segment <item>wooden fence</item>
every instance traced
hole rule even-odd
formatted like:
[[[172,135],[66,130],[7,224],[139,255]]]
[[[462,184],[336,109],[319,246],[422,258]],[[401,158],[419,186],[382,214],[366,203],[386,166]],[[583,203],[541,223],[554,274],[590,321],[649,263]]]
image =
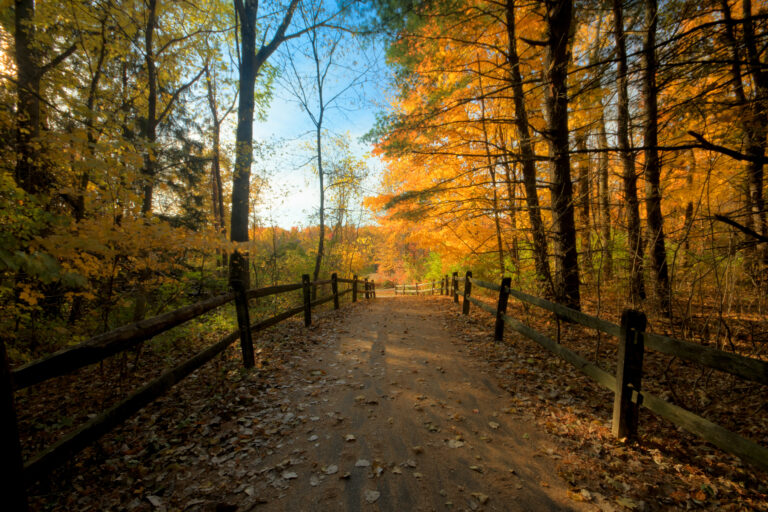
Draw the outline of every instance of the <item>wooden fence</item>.
[[[430,281],[428,282],[413,284],[394,285],[394,295],[410,295],[408,294],[417,295],[435,295],[437,292],[438,281]]]
[[[305,326],[311,326],[312,308],[333,301],[334,309],[339,309],[340,298],[350,293],[352,303],[357,301],[359,284],[363,284],[362,291],[366,299],[375,298],[375,283],[365,278],[362,282],[356,275],[351,279],[338,278],[334,272],[330,279],[311,282],[309,275],[303,275],[301,283],[281,285],[225,294],[148,319],[121,327],[12,370],[9,369],[4,343],[0,342],[0,468],[0,492],[11,510],[27,510],[25,488],[63,463],[153,401],[177,383],[240,339],[244,366],[254,366],[254,354],[251,333],[260,331],[303,312]],[[140,343],[233,301],[236,303],[238,330],[153,380],[27,461],[22,461],[13,392],[74,371],[136,346]],[[249,320],[248,301],[289,292],[302,289],[303,304],[262,321],[251,324]],[[332,294],[310,301],[310,287],[331,284]],[[339,283],[350,285],[348,289],[339,292]]]
[[[462,314],[469,315],[471,304],[496,317],[494,339],[502,342],[505,325],[539,344],[554,354],[570,363],[588,377],[614,393],[612,432],[614,436],[632,438],[637,436],[639,409],[643,407],[720,448],[763,470],[768,470],[768,449],[689,411],[642,390],[642,367],[644,350],[648,348],[740,377],[746,380],[768,385],[768,362],[661,335],[645,332],[646,318],[642,312],[627,309],[623,312],[618,325],[567,307],[512,289],[510,278],[504,278],[498,285],[473,278],[471,271],[467,271],[463,281]],[[509,297],[554,313],[561,318],[619,338],[616,375],[609,373],[582,356],[506,314]],[[472,291],[475,286],[499,293],[496,304],[492,306],[472,296]],[[460,290],[458,273],[453,273],[450,290],[446,287],[443,294],[452,296],[457,304]],[[443,281],[448,284],[448,275]]]

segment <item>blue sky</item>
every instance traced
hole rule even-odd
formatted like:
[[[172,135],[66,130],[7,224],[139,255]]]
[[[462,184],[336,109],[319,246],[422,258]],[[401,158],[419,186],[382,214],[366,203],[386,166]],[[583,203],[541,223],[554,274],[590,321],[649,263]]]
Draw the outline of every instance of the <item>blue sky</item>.
[[[268,177],[269,188],[261,191],[256,203],[256,213],[266,225],[275,224],[284,228],[317,223],[310,218],[316,215],[319,208],[318,180],[310,166],[314,145],[314,126],[308,115],[292,97],[289,91],[278,83],[265,121],[256,121],[254,125],[254,141],[276,141],[276,152],[268,158],[255,162],[254,171]],[[376,112],[384,108],[389,94],[387,84],[388,72],[385,68],[381,51],[371,50],[367,57],[376,66],[365,83],[340,99],[339,108],[327,110],[324,125],[332,136],[347,133],[354,142],[353,149],[358,158],[369,156],[372,148],[358,140],[374,126]],[[348,51],[340,60],[340,66],[334,72],[335,80],[327,84],[327,93],[346,86],[366,59],[358,53]],[[369,195],[375,193],[382,164],[376,158],[369,158],[370,177],[365,185]],[[312,74],[313,69],[309,60],[297,60],[297,67],[300,73]],[[280,61],[280,55],[271,61],[276,66]]]

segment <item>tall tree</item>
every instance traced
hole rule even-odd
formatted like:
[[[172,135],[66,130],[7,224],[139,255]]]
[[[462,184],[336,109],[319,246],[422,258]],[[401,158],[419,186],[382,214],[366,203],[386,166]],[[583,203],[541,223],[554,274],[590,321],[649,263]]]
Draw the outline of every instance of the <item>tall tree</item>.
[[[555,282],[555,292],[557,300],[566,305],[576,309],[580,308],[579,270],[577,254],[572,182],[571,175],[570,152],[568,120],[568,101],[567,78],[570,55],[569,47],[573,18],[573,4],[571,0],[549,0],[545,3],[547,28],[546,41],[546,61],[545,65],[548,88],[547,102],[549,115],[546,134],[553,152],[552,184],[551,185],[553,214],[556,234],[555,243],[555,255],[559,262],[559,270]]]
[[[662,311],[669,313],[671,305],[663,217],[661,207],[661,185],[660,181],[661,165],[658,150],[658,107],[656,77],[656,49],[657,5],[656,0],[645,0],[645,31],[642,51],[644,68],[642,87],[642,93],[645,107],[644,118],[645,169],[646,189],[646,210],[648,229],[647,235],[651,253],[651,262],[655,277],[655,289]]]
[[[236,130],[236,153],[232,187],[232,203],[230,237],[231,241],[240,243],[247,242],[249,238],[248,227],[251,165],[253,160],[253,129],[255,102],[254,98],[257,75],[269,58],[284,41],[300,34],[286,35],[289,26],[300,0],[291,0],[282,13],[278,27],[269,42],[264,41],[257,51],[256,44],[258,30],[259,0],[235,0],[235,7],[239,22],[240,43],[239,96],[237,125]],[[230,261],[230,284],[235,288],[249,288],[249,266],[247,253],[239,249],[232,254]]]
[[[293,97],[307,114],[314,127],[315,149],[314,161],[319,183],[319,229],[317,250],[313,273],[313,280],[318,280],[325,253],[326,233],[326,171],[324,167],[323,139],[328,112],[364,81],[369,69],[364,65],[354,71],[349,75],[344,68],[345,53],[354,42],[346,31],[335,29],[321,28],[321,19],[323,12],[320,5],[311,5],[301,11],[302,22],[305,27],[309,27],[306,31],[307,46],[303,48],[289,48],[284,55],[290,74],[282,81]],[[302,63],[296,61],[301,52],[311,64],[311,73],[301,72]],[[313,286],[313,296],[317,291]]]
[[[643,249],[637,189],[637,176],[635,170],[635,161],[630,144],[629,121],[628,69],[622,0],[613,0],[613,7],[615,49],[617,64],[617,137],[622,166],[622,175],[627,214],[629,290],[630,299],[634,302],[638,302],[646,298],[643,276]]]
[[[550,295],[554,293],[548,255],[546,232],[542,218],[537,188],[537,179],[536,160],[530,130],[524,95],[522,74],[520,70],[520,60],[517,50],[515,0],[506,0],[505,21],[508,42],[507,59],[515,109],[515,116],[514,121],[517,131],[528,215],[531,226],[532,234],[534,258],[537,276],[541,283],[546,295]]]

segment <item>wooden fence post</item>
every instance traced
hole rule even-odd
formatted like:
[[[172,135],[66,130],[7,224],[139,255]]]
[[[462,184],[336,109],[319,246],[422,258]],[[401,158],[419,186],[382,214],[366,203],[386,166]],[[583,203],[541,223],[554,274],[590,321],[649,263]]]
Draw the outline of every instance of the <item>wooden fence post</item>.
[[[365,299],[369,299],[370,298],[369,293],[369,284],[367,276],[364,281],[364,287]]]
[[[471,294],[471,284],[472,272],[468,270],[465,275],[464,295],[463,296],[462,312],[465,316],[469,314],[470,307],[470,303],[469,298]]]
[[[645,314],[635,310],[628,309],[623,311],[621,319],[616,376],[616,391],[614,401],[612,428],[612,434],[618,438],[635,438],[637,434],[640,404],[632,402],[632,390],[641,391],[642,369],[644,350],[644,342],[641,333],[645,331],[647,320]]]
[[[303,274],[302,277],[303,295],[304,311],[304,315],[305,327],[309,327],[311,324],[311,303],[310,296],[311,298],[310,285],[310,276],[307,274]]]
[[[372,298],[376,299],[375,283],[372,279],[371,284]]]
[[[506,313],[507,305],[508,304],[509,290],[511,286],[511,277],[506,277],[502,279],[498,299],[494,337],[495,341],[503,341],[504,323],[503,317]]]
[[[431,295],[434,295],[435,293],[435,283],[434,279],[431,283]]]
[[[352,293],[352,302],[356,302],[357,300],[357,289],[358,277],[356,274],[353,276]]]
[[[339,299],[338,288],[337,273],[332,273],[331,277],[331,281],[333,297],[334,309],[337,310],[339,309]]]
[[[458,293],[458,272],[453,272],[452,277],[452,287],[454,299],[454,303],[458,303],[459,302]]]
[[[22,459],[14,400],[12,380],[4,342],[0,339],[0,490],[7,510],[24,512],[28,511],[25,486],[23,478],[23,459]]]
[[[255,359],[251,332],[247,294],[243,283],[239,282],[234,282],[233,286],[235,294],[235,303],[241,346],[244,367],[251,368],[255,366]]]

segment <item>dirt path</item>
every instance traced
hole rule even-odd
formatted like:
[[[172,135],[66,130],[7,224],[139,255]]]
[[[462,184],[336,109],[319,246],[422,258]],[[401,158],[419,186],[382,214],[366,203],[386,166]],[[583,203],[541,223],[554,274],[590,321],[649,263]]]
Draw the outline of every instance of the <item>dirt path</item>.
[[[448,332],[445,314],[449,298],[401,298],[382,298],[351,308],[339,325],[338,338],[314,347],[309,353],[294,356],[292,389],[283,404],[285,419],[298,426],[260,462],[250,493],[262,501],[254,510],[381,510],[385,511],[430,510],[564,510],[593,508],[566,498],[566,484],[554,473],[557,462],[550,439],[532,426],[503,412],[510,399],[485,373],[484,364],[470,357],[462,342]]]

